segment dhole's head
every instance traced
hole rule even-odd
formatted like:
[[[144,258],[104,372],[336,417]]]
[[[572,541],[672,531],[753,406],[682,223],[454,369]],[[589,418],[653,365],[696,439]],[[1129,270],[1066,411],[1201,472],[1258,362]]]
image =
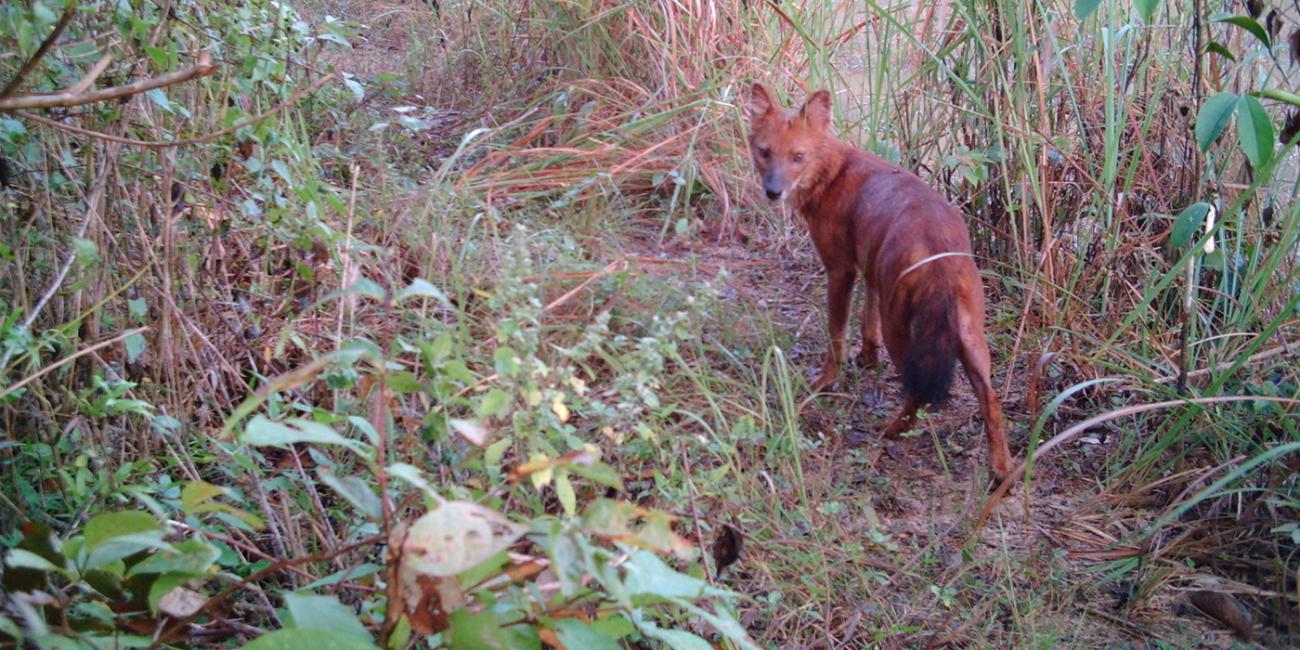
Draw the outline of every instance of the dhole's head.
[[[756,82],[752,87],[750,105],[750,145],[752,157],[766,195],[771,200],[787,197],[804,180],[806,175],[816,170],[817,158],[829,129],[831,117],[831,99],[828,91],[820,90],[812,94],[798,111],[784,111],[765,86]]]

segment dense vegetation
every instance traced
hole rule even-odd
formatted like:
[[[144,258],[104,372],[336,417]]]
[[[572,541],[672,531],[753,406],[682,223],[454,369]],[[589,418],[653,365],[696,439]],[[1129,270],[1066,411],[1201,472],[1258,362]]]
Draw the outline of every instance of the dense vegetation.
[[[1234,639],[1276,646],[1300,643],[1300,315],[1300,165],[1300,6],[1278,0],[946,2],[570,1],[501,2],[19,0],[0,5],[0,644],[42,647],[660,647],[1177,646]],[[915,171],[965,210],[989,296],[989,336],[1016,453],[1028,466],[990,495],[972,403],[959,397],[898,446],[872,438],[897,401],[892,373],[850,372],[835,394],[809,399],[805,377],[825,345],[821,269],[799,223],[760,197],[744,143],[746,92],[761,80],[796,102],[817,86],[833,89],[839,135]]]

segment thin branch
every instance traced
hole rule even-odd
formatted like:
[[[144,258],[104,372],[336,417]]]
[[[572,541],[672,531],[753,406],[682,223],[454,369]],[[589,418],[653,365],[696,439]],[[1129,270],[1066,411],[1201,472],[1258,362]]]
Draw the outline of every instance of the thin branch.
[[[90,194],[84,197],[86,204],[86,211],[76,235],[77,238],[84,238],[90,224],[98,215],[99,203],[107,182],[109,161],[115,159],[117,147],[109,146],[103,156]],[[21,329],[28,330],[45,306],[62,285],[76,258],[76,251],[69,252],[57,275],[21,323]],[[0,356],[0,373],[6,368],[15,349],[11,348]]]
[[[0,100],[9,97],[21,84],[27,75],[48,52],[70,22],[78,8],[78,2],[71,2],[65,9],[53,30],[42,43],[38,49],[0,92]]]
[[[77,94],[84,93],[91,88],[94,83],[112,61],[112,55],[106,52],[85,76],[75,84],[64,91],[62,93]]]
[[[102,89],[91,92],[62,92],[50,94],[31,94],[0,98],[0,111],[16,111],[24,109],[76,106],[129,96],[207,76],[216,71],[217,67],[212,62],[210,51],[204,50],[199,53],[197,64],[186,69],[149,78],[127,84]],[[79,83],[73,89],[83,85]]]
[[[317,89],[336,77],[332,73],[319,79],[312,84],[298,91],[286,101],[265,112],[224,129],[197,137],[173,141],[148,141],[112,135],[63,123],[23,111],[16,111],[15,114],[25,119],[54,128],[125,145],[159,149],[200,144],[212,141],[268,118],[293,105],[305,95]]]

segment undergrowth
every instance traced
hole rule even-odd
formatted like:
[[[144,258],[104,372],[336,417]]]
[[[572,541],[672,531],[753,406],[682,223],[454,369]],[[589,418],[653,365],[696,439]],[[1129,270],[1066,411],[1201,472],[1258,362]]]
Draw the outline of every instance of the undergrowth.
[[[1213,637],[1287,646],[1300,634],[1297,378],[1297,141],[1300,14],[1288,4],[1206,2],[838,3],[674,2],[184,3],[27,1],[0,8],[0,167],[5,211],[0,216],[0,514],[0,643],[45,646],[649,647],[1178,646]],[[919,173],[965,211],[989,295],[989,335],[1023,473],[990,496],[967,403],[929,414],[903,445],[876,444],[872,434],[894,404],[891,373],[850,372],[837,394],[810,400],[804,376],[823,346],[820,268],[798,222],[759,197],[747,157],[743,109],[750,82],[765,81],[794,101],[818,86],[834,91],[837,134]]]

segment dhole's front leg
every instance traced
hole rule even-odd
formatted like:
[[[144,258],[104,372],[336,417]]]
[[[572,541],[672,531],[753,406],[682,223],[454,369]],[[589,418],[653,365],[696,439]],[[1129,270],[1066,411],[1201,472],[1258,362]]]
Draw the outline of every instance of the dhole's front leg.
[[[845,270],[827,267],[828,283],[828,326],[830,342],[820,374],[812,383],[811,388],[816,392],[833,384],[838,376],[839,362],[843,355],[844,340],[853,285],[856,273],[852,267]]]
[[[864,288],[864,295],[861,312],[862,346],[856,358],[858,365],[864,368],[874,368],[879,362],[879,351],[882,346],[882,335],[879,299],[875,288],[865,279],[865,274],[862,284]]]

